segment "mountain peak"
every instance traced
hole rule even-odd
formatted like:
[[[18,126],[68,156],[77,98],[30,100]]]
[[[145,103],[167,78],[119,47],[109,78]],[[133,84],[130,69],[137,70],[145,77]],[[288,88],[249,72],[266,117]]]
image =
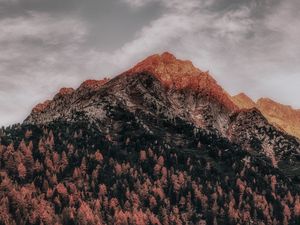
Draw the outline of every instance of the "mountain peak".
[[[51,100],[47,100],[42,103],[37,104],[32,110],[33,113],[40,113],[44,111],[49,106],[51,102]]]
[[[192,62],[188,60],[181,60],[176,58],[175,56],[168,52],[165,52],[161,54],[157,54],[150,56],[136,65],[132,69],[128,70],[125,74],[130,75],[145,72],[151,73],[153,75],[166,87],[178,90],[188,89],[189,90],[193,90],[198,93],[201,93],[208,96],[208,98],[212,98],[221,102],[225,107],[231,111],[235,110],[236,108],[235,104],[231,100],[228,94],[217,83],[208,72],[204,72],[194,66]]]
[[[161,57],[166,60],[176,60],[176,58],[172,53],[168,52],[165,52],[161,54]]]
[[[254,101],[248,96],[244,93],[238,93],[240,94],[236,95],[231,98],[234,103],[241,109],[246,108],[246,109],[255,107],[256,105]]]
[[[170,86],[180,80],[190,78],[204,73],[194,66],[191,61],[177,59],[175,56],[168,52],[164,52],[163,54],[156,54],[148,57],[144,60],[140,62],[135,66],[127,72],[132,73],[149,72],[153,74],[162,81]]]
[[[258,99],[257,103],[256,103],[259,108],[267,112],[269,112],[270,115],[278,117],[279,115],[287,117],[291,115],[295,115],[300,116],[298,111],[294,109],[289,105],[285,105],[277,102],[269,98],[262,98]]]
[[[73,88],[69,88],[63,87],[65,88],[61,88],[57,94],[56,94],[54,98],[57,98],[62,96],[66,96],[72,94],[75,90]]]
[[[252,99],[243,92],[240,93],[234,96],[235,97],[243,98],[247,99],[251,99],[250,100]]]
[[[262,98],[260,98],[257,100],[257,104],[260,103],[267,103],[265,102],[272,103],[278,103],[273,100],[269,98],[265,97]]]
[[[79,88],[80,89],[89,89],[96,90],[102,86],[110,80],[107,78],[105,78],[101,80],[87,80],[82,83]]]
[[[265,106],[277,106],[275,107],[279,108],[287,110],[287,109],[292,110],[296,110],[292,108],[293,107],[289,105],[285,105],[277,102],[269,98],[261,98],[259,99],[258,99],[256,104],[258,105]]]

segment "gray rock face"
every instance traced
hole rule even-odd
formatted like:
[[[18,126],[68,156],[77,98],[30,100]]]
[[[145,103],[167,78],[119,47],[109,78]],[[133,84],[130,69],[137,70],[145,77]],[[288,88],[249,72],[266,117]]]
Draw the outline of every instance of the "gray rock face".
[[[186,89],[177,90],[165,87],[154,75],[146,72],[142,73],[127,75],[121,75],[97,88],[80,88],[70,93],[63,95],[57,95],[43,110],[37,111],[33,111],[24,122],[26,124],[45,124],[57,120],[63,120],[71,122],[86,120],[100,124],[99,129],[103,131],[107,130],[106,124],[110,124],[113,119],[111,114],[117,107],[135,116],[136,120],[143,124],[147,125],[147,121],[141,118],[141,114],[146,115],[153,120],[159,118],[171,121],[182,120],[199,128],[213,129],[221,134],[225,134],[229,121],[229,117],[232,112],[225,108],[221,103],[207,95],[203,95],[192,90]]]
[[[256,155],[264,155],[270,158],[272,165],[282,170],[287,175],[290,177],[300,177],[300,163],[299,158],[300,148],[300,144],[298,139],[288,134],[271,124],[267,120],[258,109],[254,108],[253,109],[243,110],[234,113],[231,117],[231,122],[227,134],[230,141],[238,144],[248,151]]]
[[[299,143],[297,139],[289,135],[278,129],[267,121],[267,119],[262,115],[260,111],[255,108],[248,110],[243,110],[239,112],[232,116],[232,122],[229,131],[231,140],[238,142],[244,146],[248,146],[250,150],[262,148],[268,154],[274,155],[277,158],[283,159],[295,154],[299,154]]]

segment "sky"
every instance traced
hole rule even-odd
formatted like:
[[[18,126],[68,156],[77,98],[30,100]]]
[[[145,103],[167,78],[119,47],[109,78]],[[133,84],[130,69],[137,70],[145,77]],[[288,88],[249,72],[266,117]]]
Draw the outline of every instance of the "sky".
[[[78,87],[85,79],[101,79],[105,77],[112,77],[131,67],[139,61],[152,54],[168,51],[172,53],[178,58],[191,60],[201,70],[208,70],[223,88],[233,95],[243,91],[254,99],[261,97],[267,97],[300,109],[300,0],[126,0],[0,0],[0,126],[22,122],[30,112],[33,106],[47,99],[51,99],[61,87]]]

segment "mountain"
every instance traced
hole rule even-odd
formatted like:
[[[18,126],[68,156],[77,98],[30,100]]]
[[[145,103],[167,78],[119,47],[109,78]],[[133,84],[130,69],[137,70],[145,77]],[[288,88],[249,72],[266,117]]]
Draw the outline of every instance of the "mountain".
[[[0,224],[7,224],[185,224],[300,224],[300,180],[299,141],[271,124],[257,108],[240,109],[225,90],[208,73],[195,68],[191,62],[178,59],[169,52],[150,56],[127,71],[111,79],[85,81],[77,89],[63,88],[52,99],[37,105],[23,123],[0,129]]]
[[[201,71],[193,66],[191,62],[179,60],[169,53],[151,56],[144,60],[128,71],[107,82],[109,80],[99,81],[85,81],[76,91],[61,91],[50,101],[46,101],[42,107],[38,105],[24,122],[27,124],[45,124],[55,120],[73,121],[86,120],[100,124],[99,129],[103,132],[109,132],[109,128],[105,126],[112,122],[108,114],[113,111],[119,111],[120,107],[123,111],[133,114],[139,120],[141,124],[147,124],[143,117],[145,116],[150,117],[154,120],[158,118],[168,120],[174,120],[179,119],[194,124],[198,127],[208,127],[217,129],[221,133],[225,133],[229,122],[229,115],[237,108],[230,99],[229,95],[224,91],[208,73]],[[85,85],[86,82],[92,83],[95,85]]]
[[[254,110],[242,111],[237,110],[241,104],[250,107],[256,104],[244,94],[232,98],[207,72],[203,72],[193,66],[192,62],[178,59],[171,54],[167,53],[153,55],[140,62],[132,68],[111,80],[89,81],[83,82],[77,90],[66,88],[61,89],[52,100],[34,108],[24,124],[47,124],[54,121],[70,122],[87,121],[95,125],[102,134],[109,135],[117,144],[122,135],[128,131],[121,114],[131,115],[139,126],[149,134],[161,133],[167,143],[172,144],[170,137],[174,137],[183,146],[188,146],[186,134],[177,132],[182,124],[192,126],[194,130],[201,128],[214,133],[242,146],[249,151],[256,151],[260,154],[266,155],[277,165],[281,160],[285,159],[287,148],[290,155],[289,160],[295,162],[295,156],[298,155],[299,142],[291,137],[287,138],[285,133],[266,122],[264,116]],[[242,116],[244,122],[249,120],[251,127],[239,123]],[[257,139],[260,144],[260,149],[252,145]],[[271,132],[260,132],[261,127],[268,128]],[[162,130],[162,123],[171,127],[167,130]],[[288,145],[285,141],[289,140]],[[175,129],[176,125],[180,127]]]
[[[244,93],[240,93],[240,94],[234,96],[230,99],[241,109],[250,109],[256,107],[256,103],[249,97],[245,94]]]
[[[251,108],[255,107],[261,111],[264,116],[268,119],[268,121],[289,134],[294,136],[300,139],[300,110],[293,109],[291,106],[284,105],[267,98],[262,98],[258,99],[256,103],[251,99],[243,93],[232,97],[232,101],[240,108]]]

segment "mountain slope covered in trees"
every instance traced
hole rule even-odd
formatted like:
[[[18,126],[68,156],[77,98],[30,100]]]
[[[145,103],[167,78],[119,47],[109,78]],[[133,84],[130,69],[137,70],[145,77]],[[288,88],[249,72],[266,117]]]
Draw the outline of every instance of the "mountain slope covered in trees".
[[[288,135],[270,124],[257,109],[239,110],[230,97],[207,72],[203,72],[193,66],[191,62],[179,60],[168,53],[152,56],[138,64],[133,68],[111,80],[95,81],[86,81],[76,90],[63,88],[53,99],[38,105],[21,125],[16,125],[0,130],[0,224],[173,224],[300,224],[299,159],[299,140]]]

